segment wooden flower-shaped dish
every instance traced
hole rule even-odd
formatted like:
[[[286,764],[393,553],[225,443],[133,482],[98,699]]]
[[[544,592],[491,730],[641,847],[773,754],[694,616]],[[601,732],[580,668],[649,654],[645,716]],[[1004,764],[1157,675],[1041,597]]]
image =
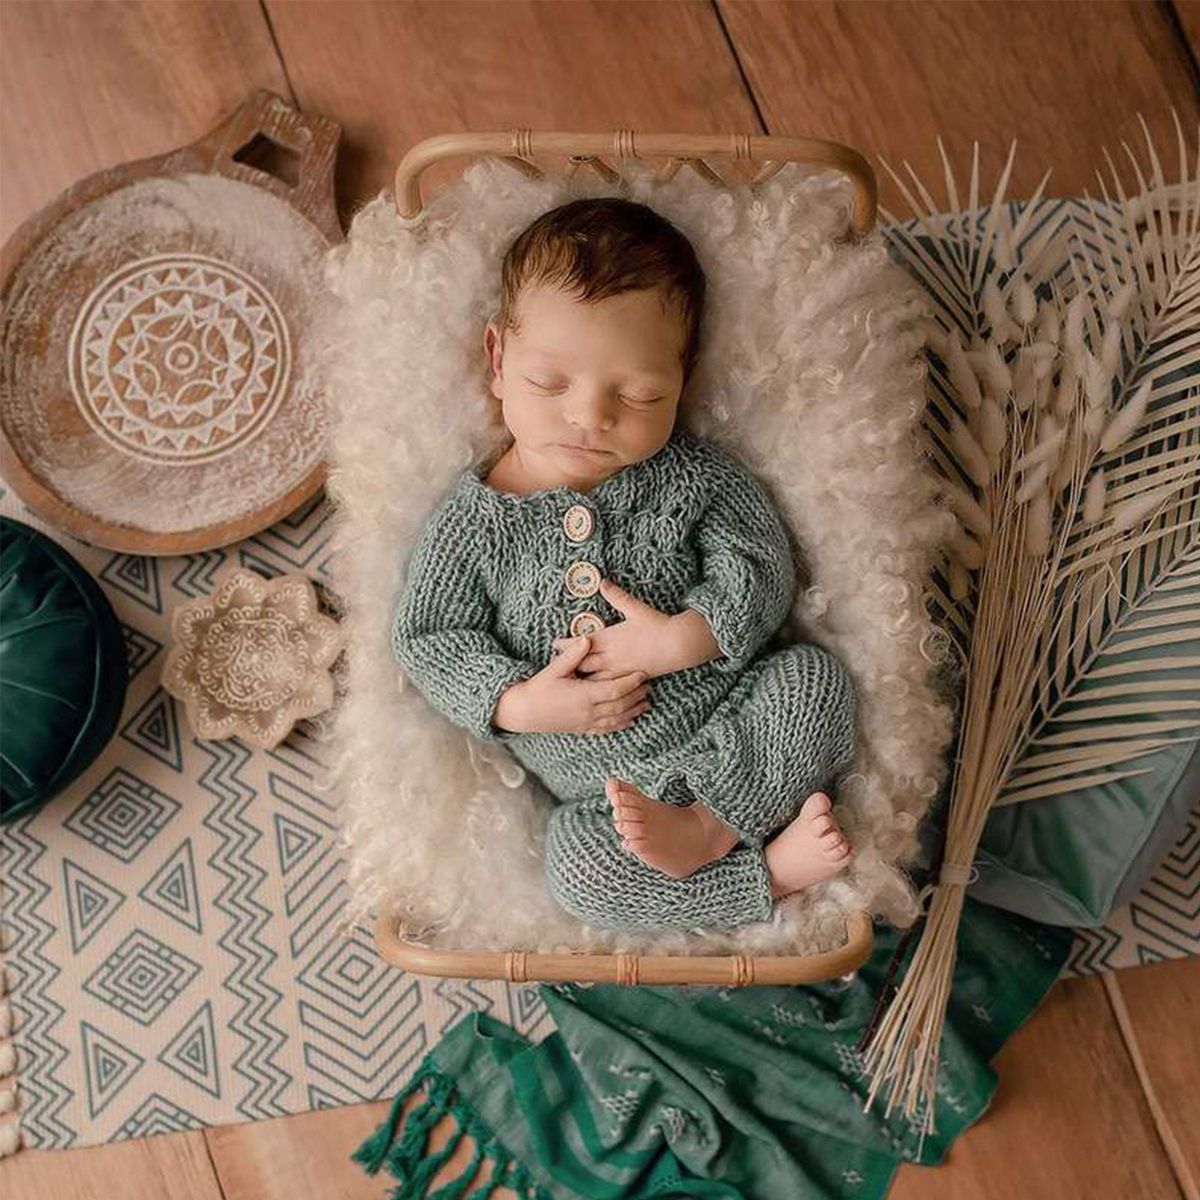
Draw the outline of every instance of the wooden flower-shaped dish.
[[[162,682],[168,692],[185,703],[188,718],[199,738],[218,739],[239,736],[253,746],[269,750],[281,742],[299,719],[316,715],[333,705],[334,691],[330,667],[342,647],[342,632],[337,622],[319,612],[315,588],[305,576],[291,573],[269,580],[238,566],[219,573],[212,596],[179,604],[172,616],[172,646],[164,664]]]

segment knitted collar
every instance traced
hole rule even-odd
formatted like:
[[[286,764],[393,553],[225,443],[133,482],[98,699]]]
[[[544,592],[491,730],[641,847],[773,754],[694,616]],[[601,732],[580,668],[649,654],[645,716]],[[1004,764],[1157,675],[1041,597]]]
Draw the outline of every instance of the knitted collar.
[[[571,503],[622,505],[628,502],[656,475],[674,463],[685,440],[692,436],[677,425],[664,445],[648,458],[626,465],[585,492],[564,483],[525,494],[517,494],[496,489],[484,481],[491,464],[475,463],[463,471],[459,485],[466,491],[507,509],[538,505],[551,501],[564,499]]]

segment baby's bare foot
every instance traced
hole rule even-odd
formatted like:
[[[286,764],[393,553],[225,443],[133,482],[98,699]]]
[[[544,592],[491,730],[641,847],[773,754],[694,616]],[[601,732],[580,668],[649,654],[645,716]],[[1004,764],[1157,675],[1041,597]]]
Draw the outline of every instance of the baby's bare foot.
[[[624,845],[642,861],[674,878],[684,878],[703,866],[724,856],[740,841],[737,833],[719,821],[705,805],[696,803],[683,807],[658,801],[646,795],[631,783],[611,777],[606,781],[606,793],[612,806],[615,826],[622,837]]]
[[[772,895],[777,899],[832,876],[847,866],[853,854],[831,812],[832,805],[829,796],[818,791],[807,798],[798,816],[765,846],[764,852],[772,887]]]

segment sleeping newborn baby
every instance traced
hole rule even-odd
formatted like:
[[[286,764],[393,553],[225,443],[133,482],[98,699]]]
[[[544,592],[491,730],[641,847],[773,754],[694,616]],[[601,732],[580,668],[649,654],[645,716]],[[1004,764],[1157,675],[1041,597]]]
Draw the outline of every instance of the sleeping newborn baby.
[[[796,596],[796,564],[786,528],[762,485],[732,454],[676,425],[680,399],[696,360],[706,280],[688,239],[650,208],[622,198],[575,200],[538,217],[514,242],[503,259],[501,308],[483,333],[492,391],[512,441],[497,460],[468,467],[432,514],[417,539],[394,615],[393,654],[434,708],[481,739],[503,743],[560,802],[549,817],[545,853],[548,886],[555,900],[582,921],[607,928],[725,928],[768,918],[776,900],[843,870],[852,857],[826,794],[853,759],[855,698],[848,674],[836,658],[812,644],[768,648]]]

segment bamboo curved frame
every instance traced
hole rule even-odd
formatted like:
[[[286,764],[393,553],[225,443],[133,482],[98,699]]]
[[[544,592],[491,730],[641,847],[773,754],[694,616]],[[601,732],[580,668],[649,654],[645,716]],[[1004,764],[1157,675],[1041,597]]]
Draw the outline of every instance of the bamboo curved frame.
[[[395,175],[394,198],[399,216],[410,220],[423,210],[419,176],[432,164],[451,157],[497,155],[531,178],[543,178],[546,170],[532,159],[536,153],[567,155],[569,175],[585,164],[613,183],[621,176],[604,158],[605,153],[616,159],[665,156],[667,161],[657,174],[668,180],[685,164],[716,188],[730,185],[705,159],[710,156],[763,161],[750,186],[774,176],[787,161],[803,161],[840,170],[851,178],[855,192],[849,230],[861,238],[874,227],[877,209],[877,180],[868,162],[853,148],[820,139],[737,134],[699,135],[618,130],[612,133],[540,132],[518,129],[506,132],[472,132],[437,135],[415,144],[402,158]],[[851,974],[871,955],[875,937],[869,912],[858,910],[848,913],[846,943],[827,951],[805,955],[733,955],[717,956],[502,952],[472,952],[441,950],[400,939],[396,914],[386,911],[376,920],[375,943],[384,961],[417,974],[446,977],[506,979],[511,982],[544,981],[606,982],[633,986],[683,984],[725,986],[808,984]]]
[[[446,977],[506,979],[511,982],[546,981],[573,981],[655,985],[680,984],[740,986],[812,983],[851,974],[870,956],[874,941],[872,920],[867,912],[859,910],[847,914],[847,940],[841,947],[808,955],[734,955],[716,956],[604,954],[543,954],[520,951],[496,952],[443,951],[402,940],[398,935],[396,918],[389,913],[379,919],[375,927],[375,942],[383,960],[417,974]]]
[[[545,169],[533,161],[535,154],[567,155],[571,163],[568,176],[584,163],[614,184],[621,176],[604,158],[606,154],[615,159],[665,156],[667,160],[658,173],[660,179],[671,178],[685,163],[715,187],[728,186],[728,182],[705,160],[709,157],[761,161],[762,165],[751,181],[751,187],[775,175],[787,161],[805,162],[842,171],[853,183],[855,193],[850,227],[861,237],[874,227],[877,208],[877,181],[871,166],[859,152],[840,143],[812,138],[736,134],[700,135],[676,133],[637,133],[632,130],[618,130],[611,133],[558,132],[517,129],[511,131],[471,132],[436,135],[415,144],[403,157],[395,173],[394,198],[399,215],[409,220],[421,212],[423,204],[420,186],[421,173],[433,163],[455,156],[497,156],[532,178],[544,178]]]

